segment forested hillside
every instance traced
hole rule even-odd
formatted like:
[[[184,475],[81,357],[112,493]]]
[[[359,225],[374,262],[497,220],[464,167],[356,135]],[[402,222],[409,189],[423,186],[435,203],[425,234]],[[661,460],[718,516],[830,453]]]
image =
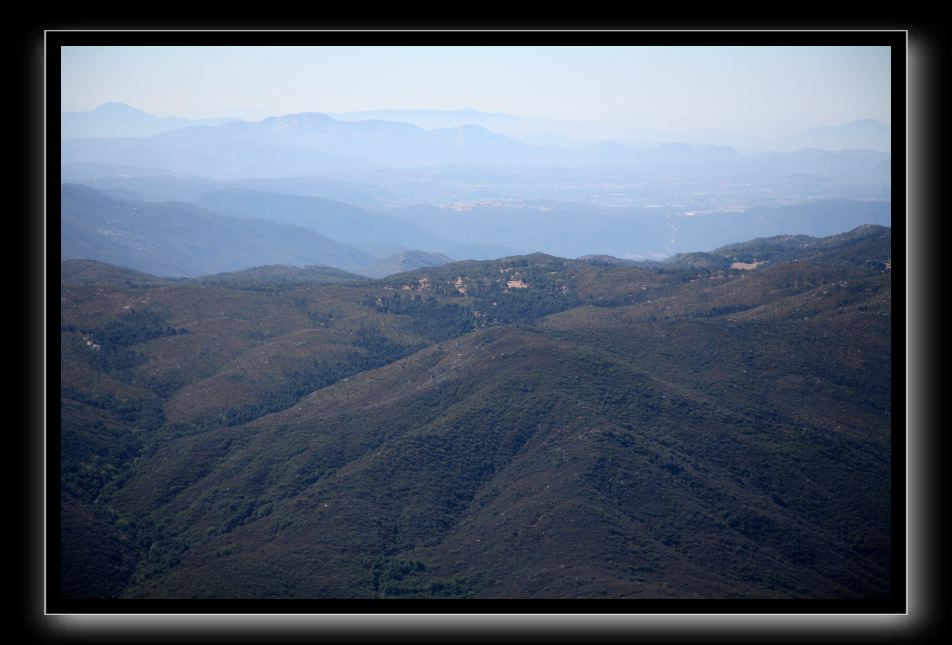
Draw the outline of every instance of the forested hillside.
[[[889,596],[891,581],[891,229],[868,225],[839,236],[768,238],[652,264],[597,258],[568,260],[541,254],[445,264],[373,280],[324,267],[276,267],[191,279],[165,279],[97,262],[71,261],[61,264],[61,420],[62,596],[69,598],[581,598],[877,598]]]

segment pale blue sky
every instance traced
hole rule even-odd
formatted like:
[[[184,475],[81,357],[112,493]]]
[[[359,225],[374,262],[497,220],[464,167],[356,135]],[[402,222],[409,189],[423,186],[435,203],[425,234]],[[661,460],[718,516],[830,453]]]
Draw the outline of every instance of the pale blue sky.
[[[493,47],[64,47],[62,51],[62,101],[67,105],[86,110],[108,101],[120,101],[157,115],[206,116],[241,115],[238,110],[252,108],[263,114],[283,114],[308,111],[335,112],[397,108],[459,109],[466,108],[583,123],[619,129],[722,129],[758,134],[781,134],[812,126],[836,125],[867,117],[890,123],[890,55],[888,47]]]

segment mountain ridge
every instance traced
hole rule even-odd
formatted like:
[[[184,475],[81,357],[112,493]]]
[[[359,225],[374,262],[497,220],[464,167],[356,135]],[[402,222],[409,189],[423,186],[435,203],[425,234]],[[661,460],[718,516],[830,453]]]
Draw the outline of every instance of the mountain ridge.
[[[201,119],[188,119],[180,117],[158,117],[123,103],[112,101],[103,104],[89,111],[79,111],[61,112],[61,140],[84,138],[119,137],[146,137],[192,125],[218,125],[238,120],[230,117],[220,117]]]
[[[296,176],[343,169],[369,171],[381,168],[430,168],[446,166],[487,166],[506,169],[605,167],[634,168],[679,164],[696,167],[695,172],[712,162],[738,164],[734,172],[748,173],[777,160],[806,174],[810,169],[791,155],[809,146],[822,145],[815,134],[803,135],[801,145],[783,146],[779,152],[758,153],[754,164],[734,147],[704,143],[663,142],[646,148],[613,141],[603,141],[573,149],[523,143],[518,139],[472,124],[427,130],[411,123],[376,120],[342,121],[321,113],[308,112],[268,118],[258,122],[234,121],[218,125],[194,125],[157,134],[147,138],[121,138],[66,140],[61,145],[63,163],[118,163],[133,166],[156,166],[171,171],[201,174],[220,179]],[[862,147],[859,140],[845,138],[835,150],[823,150],[830,155],[838,155],[844,149]],[[856,174],[870,173],[869,169],[861,165],[851,171]],[[861,162],[852,158],[854,167]]]
[[[362,252],[300,227],[260,220],[233,218],[210,211],[193,204],[141,202],[112,199],[93,189],[77,184],[63,184],[61,188],[62,212],[62,259],[73,258],[95,259],[165,276],[197,275],[247,267],[249,257],[255,259],[252,264],[275,263],[307,265],[312,264],[332,264],[344,269],[358,269],[370,263],[370,257]]]
[[[279,290],[238,289],[195,281],[132,286],[119,282],[62,285],[64,492],[71,509],[64,519],[64,578],[71,595],[141,598],[366,598],[437,597],[478,598],[884,598],[890,594],[890,284],[888,228],[865,227],[827,241],[777,238],[737,247],[798,254],[749,269],[653,264],[602,266],[540,254],[432,267],[373,281],[289,285]],[[104,498],[98,541],[79,532],[94,497]],[[89,567],[120,552],[125,554],[91,578]]]

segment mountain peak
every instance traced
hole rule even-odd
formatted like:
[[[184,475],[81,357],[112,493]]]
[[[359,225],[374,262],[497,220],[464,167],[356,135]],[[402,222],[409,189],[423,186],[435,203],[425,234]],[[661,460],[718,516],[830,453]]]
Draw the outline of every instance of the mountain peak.
[[[289,122],[310,123],[325,123],[336,122],[336,120],[326,114],[318,112],[304,112],[277,116],[272,116],[263,120],[263,123]]]
[[[144,111],[121,102],[111,101],[100,105],[91,111],[96,113],[105,114],[147,115],[152,116]]]
[[[891,126],[879,120],[871,118],[867,118],[865,119],[860,119],[844,124],[844,127],[858,127],[860,126],[865,127],[888,128]]]

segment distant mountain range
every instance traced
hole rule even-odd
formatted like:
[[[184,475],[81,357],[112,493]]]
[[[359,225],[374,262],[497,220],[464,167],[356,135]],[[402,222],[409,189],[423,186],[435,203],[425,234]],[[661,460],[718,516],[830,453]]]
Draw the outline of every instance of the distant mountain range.
[[[450,110],[408,110],[391,109],[372,111],[362,111],[328,114],[333,118],[344,121],[383,120],[411,123],[427,130],[475,125],[533,146],[555,147],[578,150],[591,144],[599,138],[583,126],[578,124],[558,122],[550,119],[528,118],[502,113],[488,113],[472,109]],[[607,134],[607,129],[600,129],[601,134]]]
[[[891,127],[876,119],[862,119],[839,125],[807,128],[781,136],[758,137],[737,132],[705,130],[688,130],[674,131],[630,129],[613,135],[603,129],[597,137],[590,127],[588,137],[578,136],[587,129],[581,124],[559,122],[549,119],[533,119],[502,113],[487,113],[472,109],[452,110],[405,110],[391,109],[328,114],[333,118],[346,121],[381,120],[411,123],[426,129],[451,128],[466,125],[476,125],[532,145],[580,149],[599,141],[638,144],[664,144],[681,143],[704,146],[709,145],[790,152],[805,148],[815,148],[828,150],[865,149],[887,152],[891,149]]]
[[[575,204],[535,202],[521,203],[477,203],[464,210],[421,205],[383,210],[443,239],[467,240],[472,244],[504,243],[522,253],[541,251],[562,257],[574,258],[594,254],[607,254],[625,258],[660,258],[680,252],[707,251],[740,240],[780,234],[831,235],[865,224],[891,225],[891,207],[888,201],[818,200],[786,206],[762,206],[730,212],[697,213],[672,207],[604,208]]]
[[[319,113],[302,113],[249,122],[191,125],[151,136],[74,139],[62,142],[64,180],[92,185],[99,194],[64,188],[63,258],[93,258],[163,275],[194,275],[249,268],[258,264],[321,265],[369,275],[408,270],[439,257],[483,259],[539,251],[562,257],[606,254],[626,258],[661,258],[678,253],[702,251],[745,239],[774,234],[830,235],[863,224],[890,225],[891,160],[889,153],[857,149],[833,151],[814,148],[746,155],[729,146],[666,143],[642,147],[606,141],[577,150],[529,145],[473,124],[427,130],[407,122],[373,120],[344,121]],[[838,133],[845,139],[882,131],[881,124],[869,121],[833,129],[816,129],[799,134],[805,143]],[[115,103],[90,112],[104,118],[113,112],[130,121],[143,120],[142,113]],[[533,197],[549,191],[556,199]],[[465,110],[452,118],[474,116]],[[81,201],[98,200],[95,209]],[[170,229],[163,220],[178,222]]]
[[[766,137],[727,131],[686,131],[630,130],[621,133],[615,138],[620,142],[641,146],[680,142],[697,145],[711,145],[728,146],[748,151],[759,151],[792,152],[806,148],[813,148],[831,151],[859,149],[887,152],[891,151],[891,126],[875,119],[862,119],[839,125],[808,128],[780,136]]]
[[[214,180],[203,176],[157,169],[118,165],[106,163],[78,163],[62,165],[62,181],[72,183],[82,183],[117,197],[149,201],[190,201],[207,193],[235,188],[242,188],[289,195],[320,197],[362,207],[375,206],[385,201],[390,201],[395,197],[383,188],[366,182],[337,180],[332,178],[311,176],[306,177],[250,178],[230,180]]]
[[[157,117],[140,110],[119,102],[108,102],[90,111],[68,112],[61,112],[61,140],[74,139],[127,137],[143,138],[190,126],[207,125],[212,126],[237,121],[233,118],[227,117],[200,119],[189,119],[178,117]]]
[[[475,126],[529,145],[579,150],[600,141],[631,144],[637,147],[677,143],[722,146],[751,150],[788,152],[806,148],[831,150],[866,149],[887,152],[891,149],[891,126],[875,119],[862,119],[839,125],[811,127],[781,136],[765,137],[728,131],[706,130],[661,130],[631,129],[615,134],[602,127],[598,136],[591,127],[579,124],[500,113],[489,113],[471,109],[450,110],[404,109],[328,113],[324,115],[339,122],[385,122],[415,126],[424,130],[453,130],[468,126]],[[108,102],[90,111],[61,111],[61,139],[134,137],[145,138],[186,127],[207,125],[211,126],[243,121],[229,116],[198,119],[175,117],[158,117],[120,102]],[[254,122],[288,118],[272,116]]]
[[[194,197],[194,203],[141,201],[124,196],[118,189],[109,194],[80,185],[62,185],[62,258],[90,258],[165,276],[190,276],[243,269],[262,264],[321,265],[375,277],[445,262],[450,258],[484,259],[539,250],[563,257],[578,257],[598,252],[624,258],[659,258],[693,250],[707,251],[739,240],[778,234],[830,235],[864,224],[890,225],[891,213],[889,202],[825,200],[780,207],[759,207],[738,212],[693,214],[670,208],[611,209],[569,204],[476,204],[465,210],[422,205],[374,212],[324,198],[233,188],[208,192]],[[199,183],[196,188],[216,187]]]
[[[865,149],[887,152],[891,150],[891,126],[873,119],[864,119],[837,126],[816,127],[802,130],[780,138],[768,140],[765,144],[774,149],[790,151],[806,148],[818,148],[830,150]]]
[[[183,277],[244,270],[264,264],[302,266],[317,265],[328,282],[350,279],[344,271],[377,277],[452,261],[445,255],[405,249],[391,254],[373,254],[339,240],[358,242],[363,246],[427,240],[427,235],[402,220],[369,213],[352,206],[319,198],[282,195],[241,189],[213,192],[199,198],[198,205],[178,202],[148,202],[112,197],[83,185],[63,184],[61,191],[61,258],[66,259],[92,259],[168,277]],[[241,281],[266,281],[277,270],[284,280],[314,281],[314,271],[285,267],[242,277]]]
[[[62,529],[51,598],[196,599],[591,598],[670,599],[894,599],[904,580],[896,569],[894,451],[902,436],[892,428],[892,270],[889,126],[872,121],[801,131],[758,150],[722,140],[652,140],[635,131],[619,140],[581,143],[560,123],[466,110],[284,115],[256,121],[162,119],[118,103],[63,115],[60,206],[60,311],[59,482],[47,502]]]
[[[537,132],[541,133],[557,131],[573,124],[564,124],[549,119],[529,118],[503,113],[488,113],[473,109],[441,110],[417,109],[413,110],[399,109],[388,109],[372,111],[358,111],[342,113],[331,113],[327,115],[342,121],[356,121],[377,120],[410,123],[429,130],[455,128],[472,124],[501,134],[512,135],[519,133]]]
[[[410,123],[380,120],[342,121],[317,112],[271,117],[259,122],[230,122],[215,126],[190,126],[144,137],[114,135],[109,138],[65,140],[62,145],[63,164],[110,164],[200,175],[215,179],[298,177],[335,172],[450,167],[468,167],[473,175],[490,168],[498,170],[517,170],[559,168],[618,169],[646,174],[648,178],[668,178],[673,172],[684,178],[741,176],[755,167],[774,172],[827,175],[831,167],[814,169],[810,161],[778,154],[746,158],[731,147],[676,142],[633,147],[619,142],[604,142],[573,149],[526,143],[473,124],[426,130]],[[843,128],[809,130],[787,141],[786,147],[793,149],[793,140],[805,146],[816,146],[831,137],[841,144],[853,147],[880,130],[874,122],[859,122]],[[840,166],[850,166],[850,173],[882,181],[888,172],[872,173],[856,153],[826,152],[827,157],[838,157]],[[878,161],[888,160],[888,154],[879,153]],[[842,172],[830,176],[840,180]]]
[[[347,244],[378,245],[391,245],[408,249],[421,249],[450,247],[449,241],[434,236],[405,220],[375,213],[344,203],[312,196],[287,195],[278,193],[240,188],[233,188],[205,193],[193,199],[194,203],[214,211],[235,217],[254,218],[296,225],[311,229],[336,241]]]
[[[242,269],[261,264],[327,265],[347,270],[357,270],[372,263],[373,258],[353,248],[334,241],[311,230],[296,226],[254,219],[229,217],[194,205],[174,202],[159,203],[116,200],[85,186],[64,184],[61,190],[61,257],[94,259],[164,276],[193,276]]]
[[[410,124],[382,121],[343,122],[322,114],[306,113],[271,118],[258,122],[233,122],[218,126],[194,126],[141,139],[123,138],[70,140],[62,142],[63,163],[113,163],[199,174],[215,178],[300,176],[333,169],[389,166],[406,167],[454,164],[522,164],[542,159],[542,152],[509,138],[472,125],[428,131]]]

